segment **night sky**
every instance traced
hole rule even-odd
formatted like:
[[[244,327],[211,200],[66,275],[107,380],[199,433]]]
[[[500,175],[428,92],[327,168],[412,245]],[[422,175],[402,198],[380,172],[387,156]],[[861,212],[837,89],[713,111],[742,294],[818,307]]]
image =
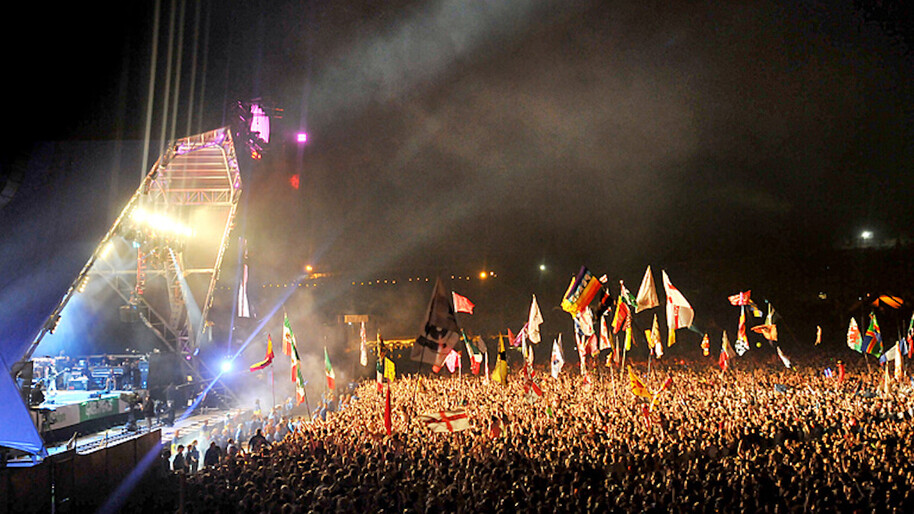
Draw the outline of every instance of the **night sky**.
[[[907,11],[892,12],[893,2],[793,2],[545,2],[385,1],[349,2],[207,2],[186,4],[180,83],[172,82],[173,118],[164,104],[170,2],[162,2],[151,139],[157,147],[163,121],[177,137],[230,124],[233,102],[258,98],[283,112],[263,161],[247,161],[243,225],[258,279],[265,283],[291,281],[306,263],[354,282],[398,276],[475,275],[482,269],[497,270],[504,286],[496,301],[507,301],[518,319],[500,320],[520,328],[532,292],[546,311],[554,311],[570,276],[582,265],[636,290],[646,265],[665,270],[696,307],[700,319],[715,308],[732,317],[725,296],[747,288],[787,305],[837,279],[828,273],[838,246],[855,243],[864,229],[880,240],[911,238],[914,84]],[[0,180],[22,175],[22,187],[0,207],[0,339],[6,360],[15,360],[107,229],[140,178],[150,72],[154,3],[106,2],[91,6],[20,6],[16,17],[29,27],[26,41],[6,35],[9,120]],[[868,275],[847,276],[849,291],[872,292]],[[423,310],[427,291],[403,302]],[[291,138],[306,129],[310,143],[300,148]],[[569,317],[551,312],[564,325],[550,330],[570,332]],[[351,290],[334,294],[354,306]],[[293,190],[288,180],[298,173],[302,186]],[[898,294],[910,292],[911,282],[897,285]],[[909,256],[892,265],[911,269]]]

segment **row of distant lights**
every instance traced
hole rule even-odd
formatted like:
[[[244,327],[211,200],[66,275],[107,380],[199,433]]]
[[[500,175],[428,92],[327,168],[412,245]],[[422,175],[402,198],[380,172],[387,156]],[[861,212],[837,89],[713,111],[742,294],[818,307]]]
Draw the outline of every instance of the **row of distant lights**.
[[[351,285],[356,286],[389,285],[393,285],[404,282],[403,280],[389,279],[377,279],[379,280],[357,282],[352,280]],[[317,283],[289,283],[285,284],[263,284],[262,288],[315,287],[317,287]],[[430,282],[430,277],[409,277],[405,282],[411,283]],[[481,281],[489,278],[497,278],[497,274],[493,272],[481,272],[478,277]],[[451,280],[469,281],[474,277],[470,276],[464,276],[450,275]],[[221,289],[230,289],[230,287],[226,286]]]

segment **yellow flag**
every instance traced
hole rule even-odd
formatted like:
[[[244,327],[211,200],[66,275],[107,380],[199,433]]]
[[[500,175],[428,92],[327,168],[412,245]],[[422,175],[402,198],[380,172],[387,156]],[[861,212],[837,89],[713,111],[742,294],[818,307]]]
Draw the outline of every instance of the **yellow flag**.
[[[507,369],[506,355],[503,338],[499,334],[499,346],[495,368],[492,373],[492,378],[496,383],[506,384],[507,378]]]
[[[641,380],[633,371],[630,365],[628,368],[631,387],[632,393],[637,396],[648,398],[652,398],[652,395],[650,391],[647,387]]]
[[[390,381],[394,381],[396,373],[394,360],[393,362],[389,357],[384,357],[384,377]]]

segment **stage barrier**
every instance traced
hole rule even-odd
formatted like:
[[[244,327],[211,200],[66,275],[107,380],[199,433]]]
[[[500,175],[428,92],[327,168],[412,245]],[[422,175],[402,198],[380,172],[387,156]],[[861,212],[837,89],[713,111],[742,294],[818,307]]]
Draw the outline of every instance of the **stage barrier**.
[[[0,469],[0,512],[19,513],[78,512],[93,511],[102,506],[108,497],[132,471],[148,452],[157,448],[161,438],[161,431],[157,429],[152,432],[83,454],[70,450],[56,454],[35,465]],[[130,497],[143,498],[145,488],[151,493],[156,486],[155,462],[137,484]]]

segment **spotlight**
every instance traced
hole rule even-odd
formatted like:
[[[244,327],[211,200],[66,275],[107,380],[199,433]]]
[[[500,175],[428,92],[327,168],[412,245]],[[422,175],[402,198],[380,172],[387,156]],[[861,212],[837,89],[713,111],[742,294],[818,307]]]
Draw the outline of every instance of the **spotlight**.
[[[296,134],[296,141],[299,143],[303,144],[307,142],[308,138],[308,134],[305,132],[300,132]]]
[[[220,366],[222,373],[227,373],[231,371],[232,369],[232,362],[230,359],[226,359],[224,360],[223,360]]]

